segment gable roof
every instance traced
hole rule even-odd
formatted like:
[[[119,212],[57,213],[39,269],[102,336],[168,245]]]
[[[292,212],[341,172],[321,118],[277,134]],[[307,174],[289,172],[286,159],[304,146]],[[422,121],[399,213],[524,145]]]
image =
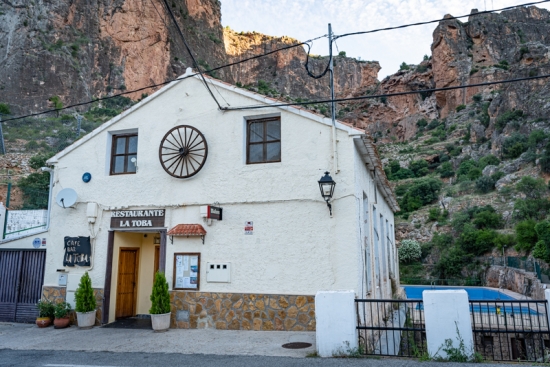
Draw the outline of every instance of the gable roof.
[[[376,148],[372,139],[363,129],[356,128],[350,124],[336,120],[335,128],[346,131],[351,136],[353,136],[356,144],[359,140],[362,144],[357,145],[366,164],[368,169],[373,171],[376,184],[392,210],[396,212],[400,210],[393,192],[382,167],[381,161]],[[203,82],[200,75],[193,73],[192,69],[188,68],[185,74],[134,105],[130,108],[106,122],[49,159],[46,163],[53,164],[57,163],[59,159],[76,149],[115,124],[127,116],[135,112],[144,106],[153,101],[174,87],[179,83],[183,83],[187,78],[194,78]],[[244,89],[208,76],[204,75],[205,80],[212,85],[252,99],[261,103],[268,105],[273,105],[281,103],[281,101],[267,96]],[[332,126],[332,119],[329,118],[300,106],[277,106],[276,108],[301,116],[328,126]]]

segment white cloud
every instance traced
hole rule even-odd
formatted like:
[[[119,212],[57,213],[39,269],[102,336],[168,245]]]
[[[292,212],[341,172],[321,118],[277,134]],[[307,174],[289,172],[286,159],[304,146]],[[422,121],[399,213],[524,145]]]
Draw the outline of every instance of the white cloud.
[[[442,18],[445,14],[466,15],[474,8],[484,10],[486,5],[488,10],[517,5],[528,2],[528,0],[387,0],[267,0],[222,0],[222,24],[238,31],[254,31],[275,36],[285,35],[301,40],[307,40],[327,33],[327,23],[332,23],[334,33],[339,34],[381,28]],[[395,72],[403,61],[416,64],[422,60],[423,55],[429,55],[433,31],[437,24],[428,25],[343,38],[337,41],[338,48],[347,52],[347,56],[360,57],[364,60],[378,60],[382,66],[381,78]],[[328,54],[328,40],[322,39],[315,42],[311,52],[324,55]],[[550,10],[550,3],[537,5]]]

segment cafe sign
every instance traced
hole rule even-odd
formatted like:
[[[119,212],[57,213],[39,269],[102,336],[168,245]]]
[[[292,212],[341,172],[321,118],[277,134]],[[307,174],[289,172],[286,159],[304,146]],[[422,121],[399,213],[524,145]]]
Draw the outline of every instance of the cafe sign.
[[[119,228],[123,229],[128,228],[156,228],[165,226],[165,209],[152,209],[150,210],[135,210],[113,211],[111,217],[111,228]]]

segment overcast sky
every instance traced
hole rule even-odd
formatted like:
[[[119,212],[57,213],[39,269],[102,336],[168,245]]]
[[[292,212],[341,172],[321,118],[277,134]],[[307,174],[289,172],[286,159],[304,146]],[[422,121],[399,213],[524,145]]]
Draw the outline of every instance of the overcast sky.
[[[527,3],[530,0],[349,0],[222,0],[222,24],[230,27],[236,31],[254,31],[274,36],[288,36],[304,41],[327,33],[327,24],[332,23],[333,31],[336,35],[350,32],[368,30],[442,18],[447,13],[455,16],[469,14],[471,9],[488,10]],[[346,52],[348,56],[359,57],[364,60],[375,60],[380,62],[382,69],[379,75],[380,79],[396,72],[403,61],[412,64],[420,63],[424,55],[430,55],[431,51],[432,34],[436,24],[342,38],[337,41],[338,50]],[[312,54],[328,55],[328,40],[324,38],[314,43]],[[550,10],[550,2],[538,5]]]

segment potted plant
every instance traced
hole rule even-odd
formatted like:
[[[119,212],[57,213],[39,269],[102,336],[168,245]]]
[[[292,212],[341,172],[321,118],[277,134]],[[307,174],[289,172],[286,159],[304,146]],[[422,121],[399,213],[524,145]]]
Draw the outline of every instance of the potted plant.
[[[156,272],[152,292],[150,299],[152,303],[150,310],[153,331],[165,331],[169,329],[170,325],[170,318],[171,314],[170,309],[170,296],[168,290],[168,284],[163,272]]]
[[[91,328],[95,325],[97,305],[92,286],[91,280],[87,272],[81,277],[79,285],[75,292],[75,308],[78,324],[79,329],[87,329]]]
[[[51,325],[54,314],[54,304],[50,301],[45,299],[41,299],[36,305],[39,312],[39,316],[36,320],[36,325],[40,328],[46,327]]]
[[[65,328],[69,326],[70,322],[69,314],[71,310],[71,307],[69,303],[65,302],[61,302],[61,303],[56,304],[54,308],[54,317],[55,315],[54,324],[54,328],[58,329],[63,328]]]

